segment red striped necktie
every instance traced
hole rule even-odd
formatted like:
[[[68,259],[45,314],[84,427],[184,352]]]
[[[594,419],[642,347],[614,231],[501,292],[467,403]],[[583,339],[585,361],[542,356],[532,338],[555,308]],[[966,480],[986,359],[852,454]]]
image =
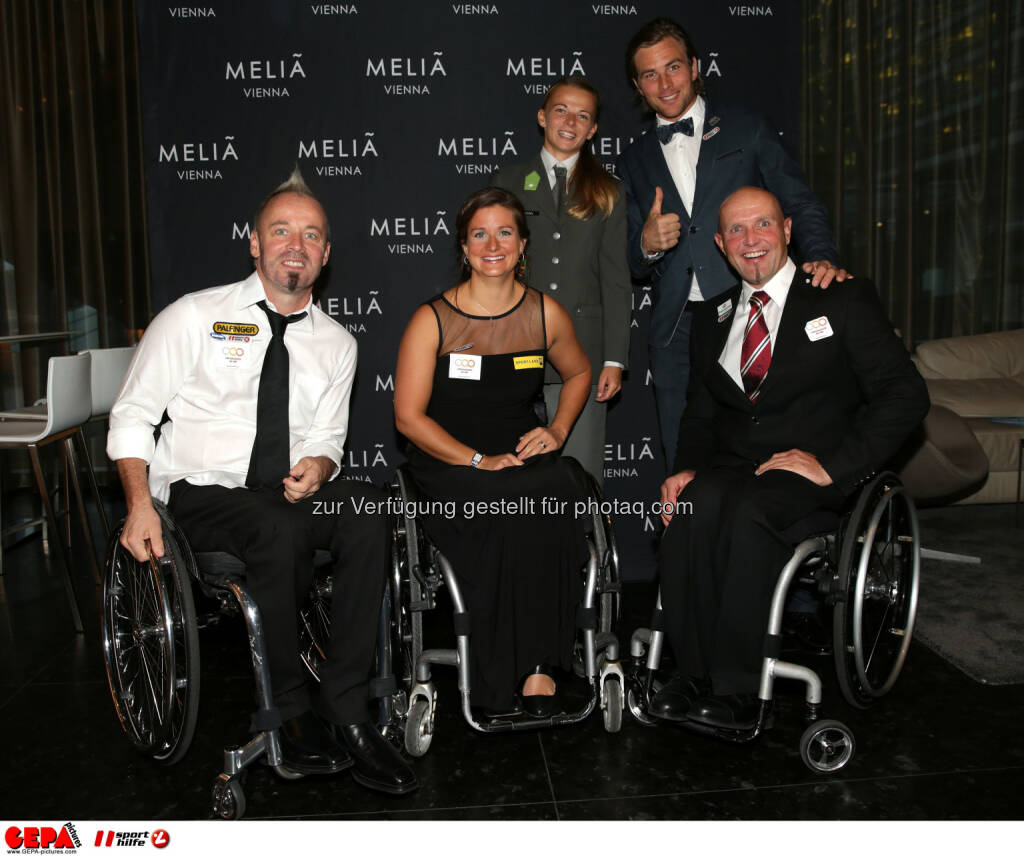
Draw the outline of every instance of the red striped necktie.
[[[741,351],[741,367],[740,372],[746,393],[751,401],[756,401],[762,384],[771,364],[771,343],[768,329],[764,316],[764,306],[772,298],[762,291],[755,291],[749,299],[750,310]]]

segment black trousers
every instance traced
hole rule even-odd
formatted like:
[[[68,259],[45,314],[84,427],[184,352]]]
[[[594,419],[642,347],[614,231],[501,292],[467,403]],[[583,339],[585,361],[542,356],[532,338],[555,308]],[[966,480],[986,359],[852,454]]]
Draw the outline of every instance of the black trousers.
[[[792,554],[793,546],[780,532],[818,509],[840,510],[844,497],[835,486],[821,487],[794,473],[775,469],[755,478],[752,469],[717,468],[699,472],[678,498],[690,505],[673,518],[662,539],[658,561],[665,631],[681,672],[692,677],[711,679],[714,694],[756,693],[759,687],[763,642],[772,595],[781,569]]]
[[[649,364],[652,375],[661,445],[665,458],[665,470],[669,475],[675,472],[673,467],[681,418],[685,408],[690,370],[690,341],[694,304],[688,302],[682,310],[670,342],[664,347],[648,346]]]
[[[236,556],[246,563],[247,587],[260,610],[263,621],[273,697],[283,721],[314,708],[327,719],[344,725],[368,720],[368,682],[374,663],[378,618],[386,577],[390,516],[366,511],[361,502],[387,499],[383,490],[362,482],[337,479],[323,485],[315,495],[293,505],[284,498],[282,490],[196,486],[180,480],[172,485],[168,507],[196,552],[223,551]],[[298,652],[298,610],[308,593],[312,579],[314,550],[328,550],[332,553],[334,579],[331,618],[332,632],[316,704],[310,694],[309,678]]]

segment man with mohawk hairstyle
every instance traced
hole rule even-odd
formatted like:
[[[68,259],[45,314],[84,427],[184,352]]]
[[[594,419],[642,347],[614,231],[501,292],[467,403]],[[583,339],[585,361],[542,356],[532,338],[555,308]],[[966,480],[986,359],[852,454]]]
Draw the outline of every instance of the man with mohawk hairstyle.
[[[279,731],[287,774],[328,774],[349,768],[360,785],[400,795],[419,787],[414,772],[369,720],[367,683],[374,661],[378,615],[387,569],[388,517],[357,513],[358,508],[384,500],[384,492],[362,482],[339,479],[357,351],[355,339],[312,301],[312,290],[330,254],[330,234],[325,212],[297,170],[258,206],[249,242],[256,269],[243,281],[185,295],[158,314],[145,333],[111,414],[107,452],[116,463],[126,495],[127,515],[120,542],[140,561],[164,552],[160,523],[150,496],[165,501],[196,551],[228,551],[246,563],[247,586],[262,614],[274,702],[282,723]],[[298,608],[311,583],[315,549],[331,551],[335,584],[331,618],[332,634],[318,692],[313,692],[298,652]],[[316,514],[326,501],[342,513]],[[167,411],[157,442],[153,431]]]

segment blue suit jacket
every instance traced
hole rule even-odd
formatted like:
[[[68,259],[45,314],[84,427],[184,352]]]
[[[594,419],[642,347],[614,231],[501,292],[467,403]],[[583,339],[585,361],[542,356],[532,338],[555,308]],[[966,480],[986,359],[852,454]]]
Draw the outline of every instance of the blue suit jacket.
[[[635,141],[619,158],[617,170],[626,187],[628,204],[628,261],[636,279],[652,279],[653,302],[649,339],[653,347],[667,347],[688,297],[692,273],[696,273],[702,294],[707,300],[736,285],[737,278],[714,242],[720,205],[728,195],[741,186],[760,186],[777,195],[785,215],[793,218],[793,238],[804,259],[839,261],[825,208],[811,192],[801,169],[784,149],[775,130],[763,119],[741,108],[718,108],[707,102],[704,127],[695,131],[701,135],[693,210],[687,214],[656,135],[650,131]],[[679,243],[653,264],[645,259],[639,239],[659,185],[664,193],[662,213],[678,213],[683,228]]]

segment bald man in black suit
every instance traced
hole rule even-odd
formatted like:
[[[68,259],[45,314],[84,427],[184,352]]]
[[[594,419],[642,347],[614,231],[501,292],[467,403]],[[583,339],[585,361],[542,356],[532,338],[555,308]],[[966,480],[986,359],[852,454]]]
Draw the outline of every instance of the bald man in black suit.
[[[662,502],[685,501],[687,514],[664,515],[667,528],[660,548],[659,567],[666,632],[680,671],[652,701],[652,714],[728,728],[749,728],[756,717],[762,639],[776,576],[793,551],[781,531],[817,509],[837,509],[890,458],[926,413],[929,403],[925,386],[881,308],[871,282],[858,279],[828,290],[815,289],[787,255],[791,226],[774,195],[757,187],[740,187],[721,205],[716,243],[741,278],[741,284],[695,311],[691,353],[692,375],[672,474],[661,487]]]

